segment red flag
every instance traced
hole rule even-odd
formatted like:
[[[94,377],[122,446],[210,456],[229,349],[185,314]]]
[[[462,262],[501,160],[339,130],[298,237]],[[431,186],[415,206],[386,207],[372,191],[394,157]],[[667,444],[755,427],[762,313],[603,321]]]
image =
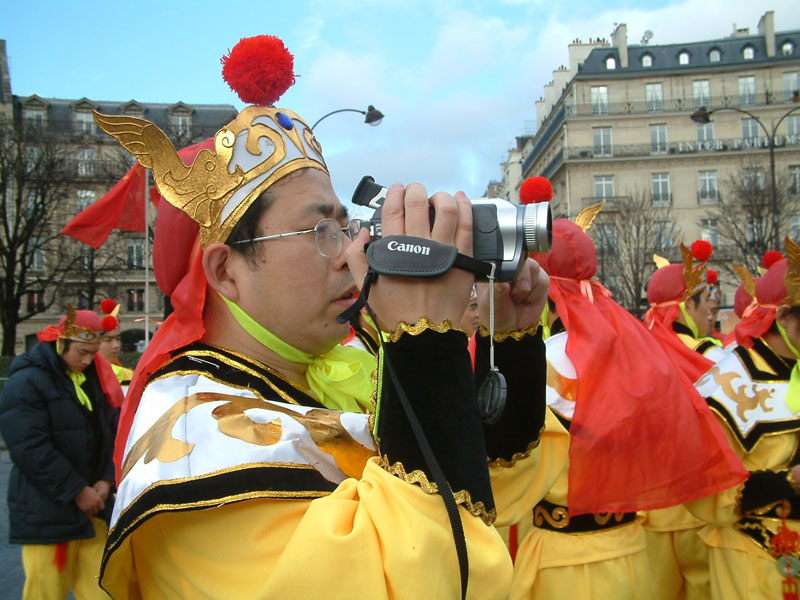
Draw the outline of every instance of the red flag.
[[[145,232],[145,169],[137,162],[113,188],[97,201],[87,207],[77,215],[62,229],[61,233],[68,235],[96,249],[103,245],[113,229]]]

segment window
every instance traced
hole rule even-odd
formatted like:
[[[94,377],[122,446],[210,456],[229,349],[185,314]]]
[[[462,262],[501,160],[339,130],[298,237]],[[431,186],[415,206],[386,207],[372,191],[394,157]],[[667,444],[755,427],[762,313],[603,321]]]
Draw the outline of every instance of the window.
[[[754,189],[762,190],[764,187],[764,173],[762,168],[759,167],[755,168],[744,168],[743,171],[745,188]]]
[[[144,312],[144,289],[127,289],[127,310],[133,312]]]
[[[664,107],[663,104],[663,88],[662,83],[653,83],[645,85],[647,111],[650,112],[662,111]]]
[[[616,61],[614,57],[608,57],[605,62],[607,71],[608,70],[612,70],[616,69]]]
[[[755,76],[744,76],[738,78],[738,86],[739,104],[754,104],[756,100],[756,93]]]
[[[672,241],[672,223],[669,221],[661,221],[654,223],[654,250],[667,249],[672,249],[674,245]]]
[[[690,62],[690,55],[688,52],[684,51],[680,53],[678,57],[680,66],[681,65],[688,65]]]
[[[790,230],[789,235],[791,239],[796,240],[800,238],[800,216],[795,215],[791,217]]]
[[[800,98],[800,85],[798,85],[798,71],[783,73],[783,98],[784,102],[797,102]]]
[[[93,118],[92,113],[87,111],[76,111],[74,115],[75,125],[75,132],[79,134],[88,133],[86,134],[91,134],[95,133],[95,124]]]
[[[667,152],[667,128],[666,124],[656,124],[650,126],[651,154],[662,154]]]
[[[721,52],[717,49],[712,49],[709,53],[709,62],[716,63],[716,62],[720,62],[721,58]]]
[[[699,182],[698,199],[700,204],[713,204],[717,202],[718,197],[717,170],[709,170],[707,171],[699,171]]]
[[[659,204],[663,205],[670,204],[671,200],[670,189],[669,173],[654,173],[651,175],[652,183],[652,199],[654,205]]]
[[[697,80],[693,82],[693,99],[695,108],[703,106],[707,107],[711,105],[710,90],[710,80]]]
[[[614,175],[601,175],[599,176],[594,176],[595,197],[600,198],[612,198],[614,195]]]
[[[789,188],[791,194],[800,195],[800,165],[791,165],[788,169],[790,182],[789,183]],[[793,239],[797,239],[795,236]]]
[[[82,243],[79,243],[78,248],[78,268],[81,270],[87,270],[91,268],[93,261],[93,248],[90,247]]]
[[[593,130],[593,156],[598,157],[605,157],[613,155],[612,140],[611,127],[595,127]]]
[[[648,54],[644,54],[641,59],[641,66],[644,68],[648,68],[652,67],[653,63],[653,58],[652,56]]]
[[[754,48],[750,46],[746,46],[742,51],[742,55],[744,60],[752,60],[754,57]]]
[[[788,117],[787,118],[787,136],[800,136],[800,115],[793,115]],[[791,141],[788,143],[796,143],[796,139],[795,141]]]
[[[140,238],[127,238],[127,266],[130,268],[144,268],[144,239]]]
[[[791,41],[787,41],[782,44],[781,49],[783,55],[786,56],[790,55],[793,53],[794,47]]]
[[[711,149],[715,140],[715,135],[714,122],[710,122],[706,124],[697,124],[697,138],[698,146],[707,149]]]
[[[83,210],[87,207],[94,202],[96,194],[93,190],[83,190],[79,189],[77,192],[77,207],[79,212]]]
[[[78,291],[77,304],[78,309],[81,309],[85,310],[90,309],[88,292],[84,290]]]
[[[597,86],[591,88],[591,101],[593,114],[606,114],[609,112],[608,95],[608,91],[607,86]]]
[[[45,113],[43,109],[39,108],[26,108],[24,111],[24,115],[25,125],[28,127],[43,127],[44,123]]]
[[[94,175],[94,166],[95,152],[93,148],[79,148],[78,153],[77,166],[78,176],[86,177],[90,177]]]
[[[30,265],[30,269],[36,271],[42,271],[45,267],[45,256],[44,249],[42,245],[42,241],[38,238],[31,238],[28,249]]]
[[[44,291],[38,291],[34,292],[28,293],[27,298],[27,312],[32,313],[45,311],[45,296]]]
[[[37,146],[28,146],[25,148],[26,164],[26,170],[29,172],[33,172],[37,171],[44,155],[44,152],[42,148]]]
[[[595,223],[597,246],[597,254],[601,256],[606,255],[612,255],[617,253],[617,246],[616,227],[614,223]]]
[[[173,133],[177,136],[182,136],[190,134],[190,116],[186,114],[173,114],[170,118]]]
[[[36,220],[45,215],[45,208],[42,204],[40,190],[33,188],[28,188],[26,192],[25,203],[27,219],[32,220]]]
[[[748,118],[744,118],[741,120],[742,124],[742,137],[744,141],[752,142],[758,139],[761,132],[758,124],[755,119]]]
[[[719,238],[718,221],[716,218],[705,218],[700,220],[700,238],[711,243],[715,248],[718,247]]]

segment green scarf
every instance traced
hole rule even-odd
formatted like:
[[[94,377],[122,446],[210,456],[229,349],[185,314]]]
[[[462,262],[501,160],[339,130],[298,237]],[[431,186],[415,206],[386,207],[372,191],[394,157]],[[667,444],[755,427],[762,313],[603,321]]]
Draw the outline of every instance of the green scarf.
[[[685,302],[681,301],[679,304],[679,308],[688,328],[691,330],[693,337],[699,341],[711,341],[715,346],[722,347],[722,342],[712,336],[700,337],[698,327],[696,323],[686,309]]]
[[[236,304],[220,294],[235,319],[249,335],[264,346],[288,361],[307,364],[306,379],[308,386],[315,394],[318,400],[327,408],[347,412],[366,413],[374,411],[371,399],[374,386],[371,380],[371,374],[376,368],[375,358],[367,352],[339,344],[323,356],[313,356],[290,345],[270,332]]]
[[[786,396],[786,403],[792,412],[796,413],[800,412],[800,362],[796,361],[792,370]],[[777,328],[783,340],[787,347],[792,353],[796,359],[800,359],[800,353],[789,339],[785,329],[776,321]]]
[[[86,381],[86,375],[82,372],[77,372],[67,371],[66,374],[72,382],[78,398],[79,402],[91,412],[93,409],[92,404],[88,396],[81,386],[82,383]]]

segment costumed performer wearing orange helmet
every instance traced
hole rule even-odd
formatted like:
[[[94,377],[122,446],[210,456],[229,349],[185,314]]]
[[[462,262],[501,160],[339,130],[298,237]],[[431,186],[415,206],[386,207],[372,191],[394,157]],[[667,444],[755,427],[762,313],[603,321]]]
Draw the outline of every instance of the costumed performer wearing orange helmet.
[[[800,494],[798,490],[800,481],[800,368],[797,361],[800,344],[800,248],[786,237],[786,258],[772,264],[755,286],[755,305],[736,326],[737,346],[696,383],[697,388],[722,423],[732,448],[739,454],[750,475],[744,483],[710,498],[687,504],[692,511],[710,524],[700,532],[710,554],[711,599],[761,599],[786,597],[796,597],[800,550]]]
[[[22,562],[26,577],[23,598],[29,600],[44,598],[66,598],[71,588],[76,598],[106,598],[96,582],[113,503],[114,481],[113,449],[117,413],[122,401],[121,389],[107,361],[96,352],[110,322],[103,323],[95,311],[74,309],[68,304],[66,315],[60,319],[58,326],[50,326],[36,335],[40,342],[27,352],[16,357],[10,366],[9,377],[0,394],[0,431],[14,464],[8,484],[9,542],[22,545]]]
[[[637,520],[636,511],[669,506],[714,493],[742,480],[744,472],[734,454],[726,447],[723,434],[690,382],[681,379],[675,367],[642,323],[615,302],[608,291],[595,279],[597,260],[595,247],[587,232],[602,205],[598,204],[581,212],[574,223],[566,219],[554,220],[552,252],[534,256],[551,278],[548,306],[543,320],[550,331],[546,341],[548,365],[548,406],[570,431],[569,468],[532,512],[533,529],[521,544],[515,564],[512,598],[652,598],[644,529]],[[697,455],[714,458],[698,462]]]
[[[120,305],[110,298],[106,298],[101,303],[101,310],[106,316],[104,319],[114,318],[116,325],[114,328],[106,332],[101,341],[99,351],[108,361],[123,389],[123,393],[126,392],[133,375],[133,370],[125,367],[121,363],[119,359],[119,353],[121,349],[121,337],[119,325],[119,315]]]
[[[318,140],[300,115],[272,105],[294,79],[291,56],[277,37],[261,36],[241,40],[224,60],[223,75],[249,105],[186,165],[160,130],[147,121],[127,116],[94,115],[97,123],[152,169],[162,198],[156,223],[154,265],[157,281],[176,309],[156,333],[136,369],[120,422],[117,451],[120,484],[100,581],[111,596],[177,599],[190,597],[305,598],[506,598],[512,575],[511,560],[492,522],[506,511],[502,503],[522,498],[536,502],[534,487],[550,485],[537,443],[544,423],[544,346],[534,327],[546,298],[547,278],[532,260],[524,264],[513,302],[497,312],[498,322],[524,341],[511,343],[523,368],[509,374],[508,414],[516,430],[501,430],[502,449],[485,442],[465,335],[454,328],[467,303],[475,275],[457,268],[431,280],[381,276],[372,284],[368,302],[391,335],[377,356],[341,345],[350,327],[336,318],[352,305],[368,270],[364,247],[370,235],[350,222],[334,192]],[[471,252],[471,206],[464,193],[429,195],[420,184],[394,185],[387,191],[382,223],[384,236],[405,235]],[[506,489],[493,493],[495,470]],[[428,217],[431,204],[437,213],[433,230]],[[508,463],[490,468],[490,460]]]

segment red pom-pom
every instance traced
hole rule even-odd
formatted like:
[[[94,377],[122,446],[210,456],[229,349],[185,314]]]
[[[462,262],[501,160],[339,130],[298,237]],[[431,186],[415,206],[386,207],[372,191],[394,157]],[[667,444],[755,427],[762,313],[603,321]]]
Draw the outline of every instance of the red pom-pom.
[[[245,103],[263,106],[273,105],[295,81],[293,69],[293,56],[287,49],[280,38],[268,35],[260,35],[241,39],[228,54],[221,59],[223,77],[230,87],[239,97]]]
[[[101,324],[103,331],[107,332],[112,331],[118,327],[118,321],[114,316],[108,315],[102,319]]]
[[[783,255],[779,251],[775,250],[770,250],[763,255],[762,262],[763,266],[768,269],[774,264],[782,259]]]
[[[520,202],[527,205],[532,203],[549,202],[553,196],[553,189],[549,180],[540,176],[527,178],[520,186]]]
[[[708,261],[711,257],[713,253],[713,247],[711,243],[705,240],[696,240],[691,247],[691,253],[697,261],[704,262]]]
[[[710,285],[716,284],[718,281],[718,273],[717,271],[712,269],[708,269],[707,272],[707,283]]]
[[[116,306],[116,302],[110,298],[106,298],[101,302],[100,306],[101,310],[104,314],[109,315],[113,311]]]

